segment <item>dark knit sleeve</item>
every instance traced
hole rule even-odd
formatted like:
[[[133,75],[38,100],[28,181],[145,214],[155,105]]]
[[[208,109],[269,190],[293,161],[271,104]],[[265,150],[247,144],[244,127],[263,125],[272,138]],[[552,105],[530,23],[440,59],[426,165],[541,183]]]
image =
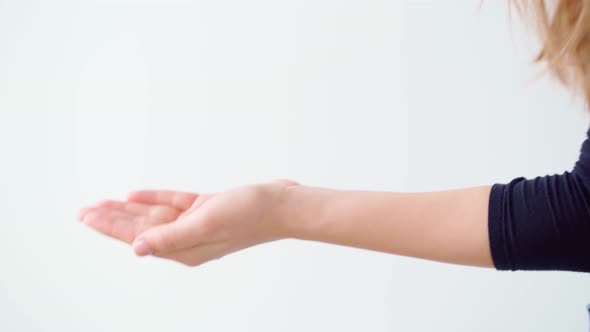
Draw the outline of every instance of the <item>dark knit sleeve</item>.
[[[493,262],[497,270],[555,270],[585,272],[590,272],[590,128],[582,145],[579,158],[572,170],[559,174],[540,176],[530,179],[519,177],[512,180],[508,183],[496,183],[492,185],[489,199],[488,226],[490,246]]]

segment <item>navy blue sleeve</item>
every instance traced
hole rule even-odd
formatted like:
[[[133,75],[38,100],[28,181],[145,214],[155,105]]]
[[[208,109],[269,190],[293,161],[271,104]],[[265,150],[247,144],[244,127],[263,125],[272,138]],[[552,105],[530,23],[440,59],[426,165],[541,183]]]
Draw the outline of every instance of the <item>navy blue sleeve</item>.
[[[590,272],[590,127],[581,148],[579,158],[572,170],[559,174],[540,176],[530,179],[519,177],[512,180],[508,183],[496,183],[492,185],[489,199],[488,226],[490,246],[493,262],[497,270],[554,270],[584,272]]]

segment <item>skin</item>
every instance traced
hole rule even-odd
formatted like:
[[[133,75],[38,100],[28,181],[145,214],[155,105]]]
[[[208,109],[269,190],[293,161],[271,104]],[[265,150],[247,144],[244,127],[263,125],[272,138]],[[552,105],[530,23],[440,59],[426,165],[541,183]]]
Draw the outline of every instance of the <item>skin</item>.
[[[409,193],[339,190],[302,185],[293,180],[278,179],[269,182],[245,185],[216,193],[198,193],[163,190],[146,190],[131,192],[125,201],[103,201],[80,210],[79,217],[81,222],[103,234],[128,243],[138,256],[150,255],[192,266],[197,266],[243,249],[268,242],[289,238],[324,242],[442,262],[482,267],[493,267],[489,245],[487,225],[488,202],[491,185],[441,191]]]

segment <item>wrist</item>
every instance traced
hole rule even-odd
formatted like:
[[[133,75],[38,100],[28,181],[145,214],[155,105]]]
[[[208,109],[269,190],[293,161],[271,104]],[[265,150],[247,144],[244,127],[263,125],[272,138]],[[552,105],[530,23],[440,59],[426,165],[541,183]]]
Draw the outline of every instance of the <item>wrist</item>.
[[[277,219],[280,226],[283,237],[308,240],[312,240],[317,236],[323,222],[330,195],[336,190],[300,185],[293,185],[284,187],[278,210],[278,214]]]

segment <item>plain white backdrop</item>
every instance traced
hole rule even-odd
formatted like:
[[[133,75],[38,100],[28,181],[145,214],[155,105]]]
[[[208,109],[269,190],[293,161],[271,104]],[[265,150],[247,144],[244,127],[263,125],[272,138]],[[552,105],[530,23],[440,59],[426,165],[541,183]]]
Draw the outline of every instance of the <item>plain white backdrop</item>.
[[[166,188],[206,192],[274,178],[290,178],[305,184],[344,189],[424,191],[506,182],[517,176],[532,177],[572,170],[590,122],[581,102],[547,77],[529,85],[538,68],[530,64],[536,50],[534,39],[515,23],[511,33],[505,1],[486,1],[479,11],[479,1],[303,0],[149,0],[74,1],[0,0],[0,331],[564,331],[587,331],[586,305],[590,302],[590,280],[587,274],[567,272],[507,272],[447,264],[313,242],[287,240],[257,246],[195,268],[153,258],[136,258],[128,246],[98,234],[75,221],[78,208],[104,198],[123,198],[129,189]]]

